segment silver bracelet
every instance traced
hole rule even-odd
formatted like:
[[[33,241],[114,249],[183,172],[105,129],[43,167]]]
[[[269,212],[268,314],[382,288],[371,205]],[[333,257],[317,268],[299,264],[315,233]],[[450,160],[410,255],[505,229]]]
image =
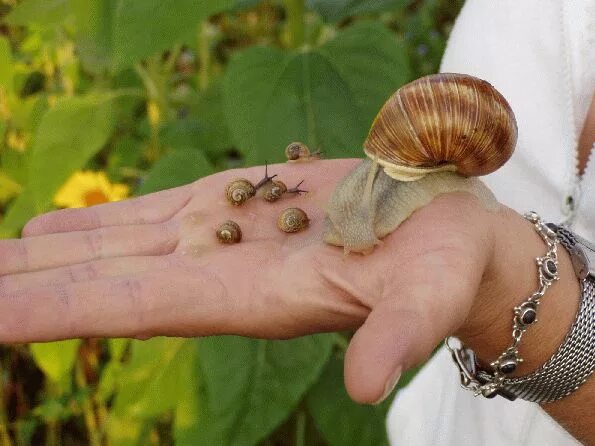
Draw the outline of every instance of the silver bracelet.
[[[512,345],[501,354],[498,359],[490,364],[491,371],[481,370],[473,351],[465,346],[453,347],[447,337],[445,343],[460,371],[461,385],[475,394],[489,398],[499,395],[511,400],[519,398],[540,403],[554,401],[570,394],[586,381],[595,368],[595,248],[563,227],[543,223],[536,213],[532,212],[524,216],[532,223],[548,247],[546,255],[537,259],[540,288],[514,310],[513,323]],[[570,253],[575,271],[581,283],[582,298],[580,307],[572,327],[565,340],[557,351],[540,369],[529,375],[512,378],[505,377],[514,371],[522,360],[518,353],[518,346],[523,334],[529,327],[537,322],[537,307],[541,299],[551,284],[558,279],[557,262],[557,245],[559,241]]]

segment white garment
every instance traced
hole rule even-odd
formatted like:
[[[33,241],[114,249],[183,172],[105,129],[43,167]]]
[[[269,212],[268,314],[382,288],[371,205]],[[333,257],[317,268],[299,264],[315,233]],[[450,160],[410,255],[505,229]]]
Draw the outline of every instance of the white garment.
[[[561,222],[565,217],[562,211],[564,200],[576,183],[577,143],[595,87],[595,0],[467,0],[455,24],[442,62],[441,71],[467,73],[489,81],[507,98],[517,118],[519,137],[515,153],[505,166],[484,179],[500,201],[521,213],[535,209],[546,221]],[[490,400],[474,396],[460,387],[458,373],[447,352],[443,348],[428,363],[410,384],[397,395],[388,417],[389,437],[393,445],[508,445],[569,445],[578,443],[536,404],[518,400],[510,402],[500,397]],[[582,192],[574,229],[588,240],[595,240],[595,161],[591,161],[579,185]]]

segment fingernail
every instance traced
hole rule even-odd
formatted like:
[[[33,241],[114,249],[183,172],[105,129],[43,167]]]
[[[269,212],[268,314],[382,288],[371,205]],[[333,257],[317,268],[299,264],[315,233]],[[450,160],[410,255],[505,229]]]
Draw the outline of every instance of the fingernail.
[[[389,377],[385,384],[384,392],[382,396],[372,404],[376,405],[382,403],[395,388],[401,376],[402,369],[399,365],[395,370]]]

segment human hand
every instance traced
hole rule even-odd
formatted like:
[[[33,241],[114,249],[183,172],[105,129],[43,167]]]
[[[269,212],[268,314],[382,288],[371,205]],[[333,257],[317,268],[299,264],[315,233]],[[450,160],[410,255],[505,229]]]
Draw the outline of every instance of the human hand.
[[[461,330],[473,336],[473,331],[501,315],[480,296],[490,294],[492,276],[500,274],[492,264],[498,235],[508,228],[509,213],[486,212],[474,197],[463,193],[442,195],[414,214],[370,256],[344,255],[342,250],[322,243],[324,205],[337,182],[355,166],[356,160],[331,160],[269,167],[290,186],[305,178],[306,196],[284,197],[273,205],[255,197],[242,207],[231,207],[222,196],[225,185],[233,178],[245,177],[257,182],[262,176],[263,167],[223,172],[182,187],[130,200],[83,209],[57,211],[33,219],[23,230],[23,240],[0,240],[0,293],[3,303],[0,319],[0,342],[9,343],[53,340],[76,337],[104,337],[199,336],[233,334],[262,338],[289,338],[318,332],[357,329],[346,356],[346,385],[354,400],[371,403],[383,397],[400,372],[426,359],[438,342],[447,335]],[[284,234],[276,228],[277,217],[284,207],[302,207],[311,218],[311,228],[297,234]],[[215,227],[229,218],[239,223],[245,236],[237,245],[220,245],[215,237]],[[501,298],[498,305],[509,311],[511,303]],[[537,255],[543,247],[535,237]],[[528,268],[534,268],[531,257],[527,259]]]

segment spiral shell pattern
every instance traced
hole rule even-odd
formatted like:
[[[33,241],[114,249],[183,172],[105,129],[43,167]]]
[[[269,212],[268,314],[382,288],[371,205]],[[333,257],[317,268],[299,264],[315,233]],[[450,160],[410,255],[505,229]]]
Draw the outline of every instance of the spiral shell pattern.
[[[242,238],[242,232],[240,227],[235,221],[229,220],[221,224],[217,229],[216,234],[217,238],[221,243],[226,244],[230,244],[239,243]]]
[[[245,203],[249,199],[253,197],[256,193],[256,188],[250,181],[246,179],[241,178],[231,181],[227,186],[225,192],[226,199],[232,204],[236,206],[239,206]]]
[[[307,228],[309,225],[309,219],[306,213],[302,209],[296,208],[288,208],[283,210],[278,219],[277,223],[280,230],[287,233],[295,233]]]
[[[287,192],[287,186],[281,181],[277,180],[273,180],[265,185],[263,188],[263,197],[266,201],[271,202],[276,201],[281,198],[283,194]]]
[[[301,158],[308,158],[310,155],[310,151],[308,147],[304,144],[300,142],[292,142],[286,147],[285,152],[286,157],[290,161],[295,161]]]
[[[365,154],[383,166],[387,175],[400,180],[412,180],[417,179],[429,172],[441,170],[454,170],[465,176],[479,176],[494,172],[510,158],[517,140],[517,126],[513,112],[504,97],[489,83],[469,75],[450,73],[444,73],[423,77],[403,86],[392,95],[384,105],[375,119],[364,145]]]

